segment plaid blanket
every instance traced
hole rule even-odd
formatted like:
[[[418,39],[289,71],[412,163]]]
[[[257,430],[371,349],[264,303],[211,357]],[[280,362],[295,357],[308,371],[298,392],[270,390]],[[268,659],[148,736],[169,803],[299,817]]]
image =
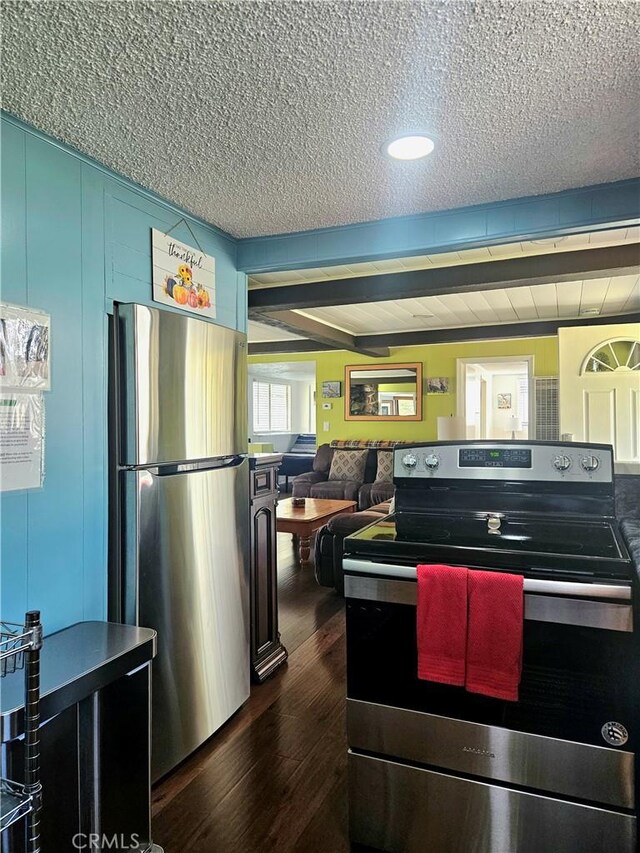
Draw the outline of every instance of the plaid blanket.
[[[398,445],[408,444],[412,442],[389,440],[335,440],[335,439],[330,442],[330,447],[335,448],[393,448]]]

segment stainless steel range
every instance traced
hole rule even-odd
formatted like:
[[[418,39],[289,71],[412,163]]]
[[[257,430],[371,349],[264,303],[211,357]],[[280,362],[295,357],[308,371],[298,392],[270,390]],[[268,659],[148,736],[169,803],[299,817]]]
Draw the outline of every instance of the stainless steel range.
[[[515,442],[445,442],[398,448],[395,452],[396,513],[346,538],[344,564],[347,607],[348,713],[350,825],[352,842],[387,851],[446,853],[594,853],[636,850],[639,652],[634,623],[635,594],[630,559],[615,523],[612,449],[608,445]],[[524,575],[525,613],[522,678],[517,703],[417,679],[416,620],[416,564],[429,562],[517,573]]]

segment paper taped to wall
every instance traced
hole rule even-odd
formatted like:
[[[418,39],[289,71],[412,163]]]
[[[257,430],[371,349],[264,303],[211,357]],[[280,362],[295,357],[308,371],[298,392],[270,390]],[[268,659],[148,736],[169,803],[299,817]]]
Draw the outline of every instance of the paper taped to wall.
[[[50,389],[50,318],[48,314],[29,308],[4,303],[0,303],[0,389],[16,388],[25,391],[42,391]]]
[[[38,488],[43,485],[44,471],[44,402],[43,395],[39,393],[19,394],[4,394],[0,395],[0,491]]]

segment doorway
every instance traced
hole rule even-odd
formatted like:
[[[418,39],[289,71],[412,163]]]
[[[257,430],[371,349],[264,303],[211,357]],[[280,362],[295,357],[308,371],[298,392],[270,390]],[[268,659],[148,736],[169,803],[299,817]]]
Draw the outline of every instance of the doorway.
[[[248,409],[249,439],[253,446],[268,452],[285,453],[293,449],[300,435],[315,437],[316,428],[316,361],[298,361],[291,362],[248,363],[249,388]]]
[[[535,438],[532,385],[533,379],[533,356],[523,356],[515,358],[507,356],[478,359],[468,358],[457,360],[457,413],[464,427],[464,438],[479,440],[498,440],[519,439],[524,440]]]

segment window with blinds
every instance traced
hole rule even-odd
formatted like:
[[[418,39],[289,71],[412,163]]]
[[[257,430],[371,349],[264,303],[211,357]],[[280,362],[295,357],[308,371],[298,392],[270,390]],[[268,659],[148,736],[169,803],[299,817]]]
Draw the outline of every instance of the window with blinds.
[[[518,377],[518,405],[517,412],[525,435],[529,435],[528,431],[529,427],[529,384],[528,375]]]
[[[290,432],[291,408],[290,386],[282,383],[276,383],[262,382],[253,380],[253,429],[254,433],[277,432]]]

